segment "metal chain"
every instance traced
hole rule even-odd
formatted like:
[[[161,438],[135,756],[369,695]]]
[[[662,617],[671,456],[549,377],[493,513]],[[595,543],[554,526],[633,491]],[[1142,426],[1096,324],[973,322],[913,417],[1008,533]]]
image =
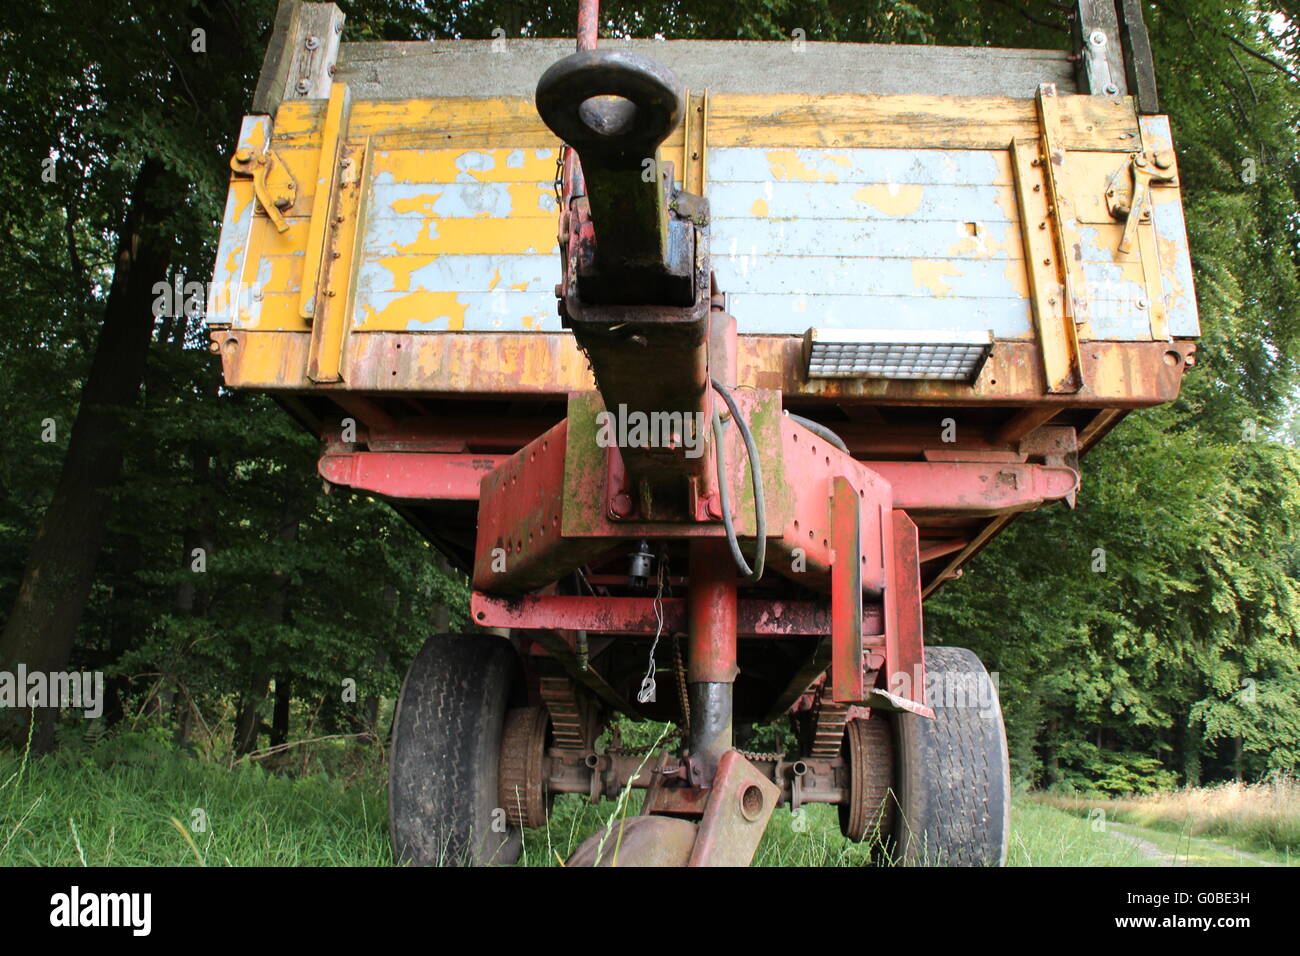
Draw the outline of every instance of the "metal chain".
[[[739,750],[737,752],[742,756],[752,761],[767,762],[779,762],[785,758],[784,753],[770,752],[768,753]]]
[[[624,756],[640,756],[650,752],[657,746],[654,742],[643,746],[631,747],[616,746],[612,744],[605,749],[606,754]],[[682,731],[678,728],[662,740],[661,745],[666,746],[671,742],[681,737]]]
[[[557,204],[557,207],[563,211],[563,187],[564,165],[566,154],[569,147],[563,143],[557,153],[557,167],[553,185]]]
[[[691,715],[687,682],[687,676],[680,644],[679,635],[673,634],[673,641],[675,666],[679,696],[683,714],[683,726],[688,737],[690,733]]]

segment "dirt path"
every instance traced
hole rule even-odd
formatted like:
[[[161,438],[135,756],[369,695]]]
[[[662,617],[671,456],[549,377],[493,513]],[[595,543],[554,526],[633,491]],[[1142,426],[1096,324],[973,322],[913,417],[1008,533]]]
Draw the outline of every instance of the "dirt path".
[[[1186,866],[1277,866],[1273,862],[1235,847],[1205,839],[1151,830],[1128,824],[1109,822],[1106,826],[1106,832],[1133,847],[1144,858],[1161,867]]]

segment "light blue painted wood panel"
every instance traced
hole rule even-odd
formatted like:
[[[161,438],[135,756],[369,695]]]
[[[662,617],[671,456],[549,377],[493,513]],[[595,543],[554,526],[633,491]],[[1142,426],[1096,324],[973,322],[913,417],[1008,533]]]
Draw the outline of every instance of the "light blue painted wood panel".
[[[431,216],[441,218],[496,218],[521,217],[554,219],[557,215],[553,184],[548,182],[530,183],[489,183],[375,184],[371,186],[367,217],[370,221],[395,219],[419,220]]]
[[[708,175],[711,182],[752,183],[814,179],[826,182],[871,184],[884,183],[934,185],[1011,185],[1013,181],[1009,159],[1006,151],[919,149],[783,149],[730,147],[709,150]]]
[[[1194,289],[1194,281],[1184,212],[1181,203],[1156,201],[1153,205],[1152,218],[1162,258],[1161,264],[1166,300],[1169,333],[1174,337],[1196,337],[1200,336],[1199,315]],[[1159,150],[1173,150],[1173,139],[1168,118],[1164,116],[1141,117],[1144,136]]]
[[[440,291],[491,292],[499,289],[511,293],[546,292],[554,299],[553,290],[561,277],[559,257],[551,255],[497,256],[499,255],[459,255],[443,256],[391,256],[380,260],[368,259],[363,262],[357,277],[358,298],[364,300],[376,293],[418,291]]]
[[[250,185],[244,189],[229,188],[218,244],[212,284],[209,288],[205,311],[205,323],[237,326],[241,323],[240,309],[248,307],[252,295],[240,285],[249,249],[255,205]],[[270,118],[263,116],[248,116],[243,119],[236,149],[254,149],[256,145],[264,142],[270,137]]]
[[[1022,259],[1023,252],[1018,223],[1003,222],[969,222],[947,221],[824,219],[814,220],[746,218],[713,218],[711,248],[715,255],[808,255],[895,258],[945,258],[997,260]]]
[[[1009,187],[944,185],[926,186],[890,183],[877,184],[782,182],[750,183],[728,183],[711,179],[708,192],[712,214],[721,218],[832,219],[1004,222],[1016,222],[1007,205]]]
[[[989,330],[999,339],[1031,338],[1034,334],[1030,305],[1026,299],[1006,299],[928,298],[909,296],[829,295],[822,296],[740,293],[729,296],[729,304],[741,332],[772,334],[801,334],[809,328],[953,330]]]
[[[942,261],[889,258],[866,259],[846,257],[728,256],[714,254],[713,266],[721,287],[731,292],[820,295],[881,295],[932,298],[1019,298],[1019,291],[1007,273],[1019,267],[1005,261],[994,261],[946,259]]]

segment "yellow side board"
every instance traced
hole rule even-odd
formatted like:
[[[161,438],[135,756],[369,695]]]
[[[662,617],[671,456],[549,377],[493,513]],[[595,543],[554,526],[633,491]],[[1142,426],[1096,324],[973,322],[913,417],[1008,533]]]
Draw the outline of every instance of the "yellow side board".
[[[313,364],[318,382],[347,380],[347,352],[363,333],[479,330],[509,333],[558,330],[552,288],[559,277],[555,184],[559,146],[527,98],[358,101],[347,104],[338,96],[328,101],[287,101],[274,118],[270,146],[299,187],[281,235],[256,205],[247,179],[233,179],[226,229],[242,221],[247,235],[228,243],[218,269],[241,294],[229,324],[246,332],[307,332],[323,317],[331,328],[314,328]],[[1034,100],[908,96],[717,95],[689,100],[702,114],[670,135],[660,154],[693,184],[708,184],[713,161],[699,150],[761,152],[766,181],[719,182],[726,195],[713,208],[758,236],[824,229],[821,220],[804,221],[803,196],[846,197],[868,238],[891,251],[819,265],[814,259],[794,260],[788,274],[842,297],[856,285],[885,284],[878,301],[936,302],[1007,339],[1036,339],[1051,292],[1035,291],[1033,253],[1025,240],[1010,145],[1039,143],[1044,129]],[[1076,251],[1078,276],[1091,270],[1102,321],[1079,325],[1079,338],[1166,339],[1165,296],[1189,298],[1190,282],[1161,264],[1186,258],[1185,239],[1139,228],[1139,255],[1111,256],[1124,230],[1101,200],[1104,183],[1151,139],[1128,98],[1062,97],[1056,102],[1053,136],[1071,158],[1063,190],[1085,240]],[[848,152],[875,150],[988,157],[978,181],[871,181],[838,174]],[[751,256],[719,229],[713,248],[718,273],[754,270],[772,277],[765,302],[788,300],[804,324],[816,324],[819,305],[805,306],[806,289],[785,288],[763,255]],[[343,155],[363,158],[365,203],[353,200],[348,211],[365,210],[365,222],[345,224],[331,245],[321,215],[333,216],[328,176]],[[889,247],[892,231],[915,226],[953,231],[935,253],[912,254]],[[1153,292],[1148,328],[1125,328],[1124,299]],[[1182,204],[1177,188],[1152,195],[1158,205]],[[313,285],[334,293],[327,308],[314,304]],[[1107,314],[1104,287],[1116,289],[1117,313]],[[968,194],[980,205],[961,206],[950,197]],[[890,265],[904,270],[890,280]]]

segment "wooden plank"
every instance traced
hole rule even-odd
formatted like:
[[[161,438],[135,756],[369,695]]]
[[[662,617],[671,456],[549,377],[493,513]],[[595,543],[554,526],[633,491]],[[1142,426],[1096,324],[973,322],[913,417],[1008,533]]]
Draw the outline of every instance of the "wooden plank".
[[[300,301],[300,315],[310,322],[319,310],[317,295],[318,278],[323,269],[326,235],[332,218],[331,207],[334,197],[334,185],[338,179],[340,159],[348,127],[351,104],[350,92],[345,84],[339,83],[333,85],[329,101],[313,190],[314,196],[305,255],[304,273]]]
[[[1040,122],[1034,102],[1002,97],[970,97],[774,94],[710,94],[708,136],[710,150],[727,147],[964,149],[1003,150],[1012,138],[1037,136]],[[355,100],[350,130],[376,139],[375,149],[478,148],[554,148],[558,142],[538,117],[531,97],[450,97],[438,99],[386,100]],[[1128,98],[1060,97],[1060,142],[1070,149],[1123,150],[1132,149],[1141,136],[1132,102]],[[284,102],[276,114],[276,144],[305,145],[318,136],[324,113],[319,103]],[[665,141],[665,148],[680,148],[685,138],[680,127]]]
[[[271,37],[268,43],[252,104],[252,113],[272,115],[284,97],[293,52],[292,48],[293,38],[297,35],[296,26],[299,10],[303,5],[302,0],[279,0]]]
[[[701,196],[706,193],[708,144],[707,140],[708,118],[708,91],[693,92],[687,91],[685,96],[686,112],[683,124],[683,149],[682,158],[674,175],[686,191]]]
[[[1014,180],[1005,143],[995,150],[967,150],[863,148],[842,149],[712,148],[709,157],[709,177],[711,182],[762,183],[782,181],[914,185],[1012,185]]]
[[[360,290],[358,284],[352,280],[361,253],[360,244],[368,191],[366,187],[370,149],[368,139],[358,144],[348,144],[343,149],[338,191],[330,211],[329,238],[320,277],[320,289],[323,300],[312,326],[312,339],[308,357],[308,377],[318,383],[338,382],[344,379],[345,345],[351,324],[349,320]]]
[[[280,0],[272,35],[259,77],[252,108],[255,113],[275,114],[282,102],[298,99],[320,99],[328,96],[338,57],[345,15],[334,3],[305,3],[300,0]]]
[[[1037,329],[1042,363],[1048,391],[1058,393],[1076,393],[1082,386],[1077,329],[1066,308],[1066,291],[1059,268],[1055,218],[1049,214],[1047,180],[1039,139],[1017,139],[1012,142],[1013,166],[1017,175],[1017,195],[1035,325]]]
[[[1136,98],[1138,112],[1143,115],[1154,115],[1160,113],[1153,56],[1148,33],[1144,20],[1141,0],[1118,0],[1120,32],[1128,91]]]
[[[1078,55],[1076,79],[1079,92],[1097,95],[1123,95],[1127,93],[1127,82],[1124,68],[1117,13],[1114,0],[1077,0],[1077,10],[1072,22],[1076,51]]]
[[[781,182],[760,184],[736,184],[714,181],[709,191],[711,213],[722,219],[753,218],[757,220],[855,220],[859,221],[968,222],[1006,223],[1014,221],[1014,203],[1011,186],[956,185],[924,186],[883,182],[874,184]],[[728,236],[714,232],[716,241],[724,247]]]
[[[674,72],[682,88],[720,93],[866,93],[887,95],[922,94],[941,96],[1005,96],[1031,99],[1039,82],[1055,82],[1063,91],[1074,92],[1073,68],[1065,51],[958,47],[807,42],[797,52],[790,42],[601,39],[601,49],[625,49],[648,55]],[[572,39],[509,39],[505,42],[458,40],[344,43],[338,60],[339,77],[352,85],[360,98],[421,98],[455,96],[532,96],[539,77],[550,64],[574,51]]]
[[[921,259],[958,258],[1005,262],[1024,258],[1019,220],[990,222],[977,217],[924,221],[913,219],[822,219],[812,220],[747,217],[737,218],[715,216],[711,220],[714,258],[739,255],[809,255]]]
[[[936,381],[808,379],[803,375],[803,336],[740,335],[738,385],[781,390],[789,397],[830,404],[865,404],[901,406],[991,405],[1008,407],[1030,405],[1137,408],[1169,402],[1177,396],[1183,372],[1182,364],[1165,360],[1170,350],[1185,355],[1195,348],[1190,343],[1130,342],[1090,342],[1084,356],[1091,391],[1073,394],[1046,394],[1036,343],[998,341],[979,378],[972,384]],[[353,389],[398,393],[504,395],[527,399],[562,400],[569,392],[594,390],[594,379],[570,332],[498,332],[494,335],[398,333],[354,334],[349,345],[349,383]],[[226,381],[232,387],[305,391],[313,388],[305,373],[309,333],[212,329],[212,335],[221,350]]]

